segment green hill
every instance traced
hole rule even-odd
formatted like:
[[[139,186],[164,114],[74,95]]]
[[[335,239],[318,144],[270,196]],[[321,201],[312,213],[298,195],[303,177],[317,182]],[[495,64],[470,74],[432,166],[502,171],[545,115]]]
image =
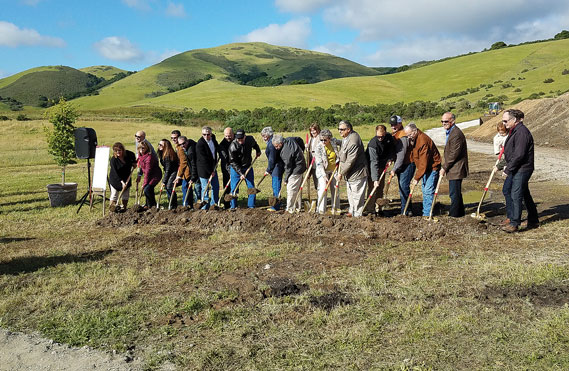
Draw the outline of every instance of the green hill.
[[[116,67],[110,66],[93,66],[89,67],[78,69],[83,72],[92,74],[100,78],[104,78],[106,80],[110,80],[114,77],[120,73],[126,74],[128,71]]]
[[[510,102],[531,96],[556,96],[569,89],[569,74],[563,75],[563,71],[569,68],[569,40],[559,40],[488,51],[459,57],[394,74],[333,79],[313,84],[266,87],[256,87],[240,85],[231,81],[227,74],[227,66],[220,62],[223,58],[217,59],[217,64],[204,61],[205,57],[196,58],[194,54],[204,51],[194,51],[181,54],[146,69],[101,90],[98,96],[80,98],[76,101],[81,109],[95,110],[123,107],[149,107],[175,109],[191,108],[198,111],[203,108],[214,109],[249,109],[266,106],[281,107],[323,107],[350,102],[372,105],[378,103],[410,102],[418,100],[440,101],[449,105],[472,105],[497,99]],[[148,91],[159,91],[185,74],[191,79],[211,73],[212,79],[182,90],[156,97],[147,96]],[[237,44],[211,49],[223,54],[228,61],[231,54],[239,52],[242,57],[252,58],[253,51],[268,44]],[[249,62],[264,62],[258,68],[272,71],[278,69],[272,76],[293,74],[284,71],[285,65],[270,64],[271,59],[256,57]],[[236,45],[247,45],[243,49],[232,50],[241,47]],[[238,66],[246,65],[243,61]]]
[[[48,100],[57,100],[62,96],[68,96],[82,92],[100,83],[100,79],[93,75],[65,66],[56,66],[52,67],[44,67],[27,71],[7,78],[0,85],[0,97],[9,97],[27,105],[37,106],[46,105]]]

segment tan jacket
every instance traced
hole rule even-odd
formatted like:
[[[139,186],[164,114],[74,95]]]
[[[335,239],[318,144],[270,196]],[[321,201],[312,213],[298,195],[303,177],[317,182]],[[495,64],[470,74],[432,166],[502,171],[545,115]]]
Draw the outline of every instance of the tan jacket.
[[[347,181],[353,181],[368,177],[367,176],[367,166],[365,153],[363,144],[358,133],[352,131],[347,137],[343,139],[339,154],[340,159],[339,172]]]
[[[179,161],[179,166],[177,174],[177,176],[182,178],[186,180],[189,180],[191,176],[190,167],[187,158],[187,156],[184,150],[183,146],[179,145],[177,147],[177,153]]]
[[[423,175],[434,170],[440,170],[441,164],[441,156],[436,146],[429,136],[418,129],[418,133],[412,146],[411,157],[416,166],[416,170],[414,178],[415,180],[419,181]]]
[[[466,178],[469,172],[468,165],[468,161],[467,144],[466,139],[461,129],[454,125],[449,135],[444,151],[444,165],[442,166],[446,173],[447,178],[450,180],[457,180]]]

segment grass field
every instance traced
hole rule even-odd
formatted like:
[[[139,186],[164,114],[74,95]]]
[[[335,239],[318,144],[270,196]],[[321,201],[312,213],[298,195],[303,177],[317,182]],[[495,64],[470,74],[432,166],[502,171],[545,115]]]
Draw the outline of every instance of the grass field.
[[[520,97],[525,98],[534,93],[546,96],[554,96],[569,89],[569,75],[562,75],[562,71],[568,67],[569,53],[569,40],[560,40],[495,50],[457,58],[396,74],[379,76],[354,77],[328,80],[316,84],[257,88],[239,85],[214,79],[184,90],[150,99],[144,99],[144,94],[161,88],[155,81],[157,74],[166,71],[166,67],[159,64],[103,89],[98,96],[80,98],[77,102],[82,109],[93,110],[125,106],[135,107],[146,106],[180,109],[185,107],[197,110],[202,108],[215,109],[223,108],[250,109],[263,106],[286,107],[296,106],[309,107],[356,102],[362,104],[391,103],[400,101],[407,102],[418,100],[439,101],[442,97],[471,88],[477,88],[482,84],[488,86],[470,94],[447,100],[455,102],[462,98],[474,104],[482,98],[491,94],[495,97],[506,95],[509,102]],[[551,83],[543,82],[549,78],[554,79]],[[206,70],[216,76],[216,71]]]
[[[181,369],[368,369],[416,370],[442,369],[569,369],[569,273],[567,187],[549,183],[531,183],[543,224],[541,228],[514,235],[504,235],[491,225],[484,227],[467,217],[457,222],[441,216],[437,223],[417,218],[389,217],[368,220],[379,234],[371,239],[349,224],[312,236],[309,228],[288,235],[284,224],[271,229],[269,222],[286,217],[241,211],[225,216],[240,221],[242,228],[218,228],[212,223],[199,224],[192,220],[209,220],[205,214],[190,214],[186,224],[140,224],[115,226],[101,222],[100,202],[89,212],[85,206],[77,215],[77,206],[50,209],[44,185],[60,180],[60,172],[47,155],[41,121],[1,123],[0,137],[1,172],[0,187],[0,327],[40,333],[44,336],[74,346],[89,345],[103,350],[132,351],[149,370],[169,362]],[[152,144],[168,136],[173,127],[150,122],[106,121],[79,121],[77,126],[95,127],[101,145],[121,141],[132,150],[135,130],[145,129]],[[471,153],[471,175],[465,183],[466,190],[483,188],[489,172],[486,165],[493,159]],[[85,160],[68,168],[68,180],[79,182],[79,197],[86,189]],[[292,282],[297,291],[277,295],[272,281]],[[265,206],[269,184],[264,182],[258,203]],[[183,127],[181,132],[197,139],[200,129]],[[492,212],[499,216],[499,196],[491,197]],[[373,133],[371,126],[356,129],[368,140]],[[290,223],[297,226],[309,217],[300,215]],[[499,194],[500,179],[490,189]],[[254,170],[261,175],[265,159]],[[263,228],[246,228],[253,221]]]

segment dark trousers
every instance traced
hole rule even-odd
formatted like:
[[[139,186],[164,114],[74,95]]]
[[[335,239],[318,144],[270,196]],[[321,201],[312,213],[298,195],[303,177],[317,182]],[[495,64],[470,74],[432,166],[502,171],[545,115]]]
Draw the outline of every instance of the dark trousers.
[[[229,210],[230,206],[230,202],[224,200],[224,196],[230,192],[231,187],[229,185],[229,187],[222,189],[222,193],[220,196],[223,200],[224,208]],[[221,187],[225,187],[226,186],[230,179],[230,175],[228,171],[224,170],[222,170],[222,178],[223,178]]]
[[[502,189],[506,202],[506,210],[507,216],[510,220],[510,224],[518,227],[521,223],[522,205],[522,201],[524,202],[528,213],[528,223],[533,224],[539,223],[537,209],[529,190],[529,187],[528,183],[533,171],[527,172],[518,172],[514,174],[509,174],[505,181]]]
[[[150,208],[155,207],[156,205],[155,192],[155,187],[156,185],[147,184],[143,189],[146,199],[146,205]]]
[[[449,180],[449,194],[451,201],[450,207],[449,216],[454,217],[461,217],[465,216],[465,209],[463,201],[462,193],[461,191],[462,179],[455,180]]]

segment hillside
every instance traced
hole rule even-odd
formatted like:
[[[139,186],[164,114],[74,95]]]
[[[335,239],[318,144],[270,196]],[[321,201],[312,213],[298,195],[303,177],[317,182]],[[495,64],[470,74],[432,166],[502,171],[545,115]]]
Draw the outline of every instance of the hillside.
[[[399,73],[386,75],[339,78],[312,84],[254,88],[233,83],[227,80],[226,66],[217,59],[217,65],[192,56],[196,51],[181,54],[141,71],[102,90],[99,96],[81,98],[77,102],[82,109],[94,110],[124,107],[138,107],[143,106],[174,109],[191,108],[198,111],[203,108],[214,109],[249,109],[266,106],[281,107],[299,106],[304,107],[327,106],[352,102],[372,105],[378,103],[410,102],[418,100],[439,101],[450,108],[475,106],[480,102],[484,108],[487,101],[500,100],[507,103],[534,95],[542,97],[556,97],[569,89],[569,75],[562,72],[569,67],[569,40],[559,40],[483,52],[455,58]],[[211,74],[214,78],[191,87],[157,97],[146,96],[148,91],[163,91],[170,81],[175,81],[174,76],[181,76],[185,73],[190,78],[200,77],[196,71],[202,74]],[[272,59],[256,57],[256,61],[264,62],[258,67],[273,71],[275,75],[291,75],[283,70],[275,71],[285,66],[271,64]],[[228,46],[223,47],[228,56],[232,52],[239,52],[243,56],[254,53],[248,48],[258,48],[267,44],[246,44],[247,48],[235,51]],[[186,62],[189,67],[182,69]]]
[[[106,81],[111,79],[120,73],[127,73],[128,71],[115,67],[111,66],[104,66],[94,66],[78,69],[83,72],[92,74],[100,78],[104,78]]]
[[[56,66],[30,70],[2,80],[9,80],[1,85],[0,92],[0,97],[9,97],[18,101],[26,105],[38,106],[45,105],[48,100],[57,100],[62,96],[69,96],[86,90],[97,85],[100,81],[96,76],[65,66]]]
[[[524,123],[531,131],[536,145],[556,147],[562,149],[569,149],[569,92],[557,98],[542,99],[536,100],[527,100],[510,107],[522,110],[525,115]],[[468,134],[469,138],[490,143],[496,134],[496,126],[502,118],[501,113]]]

